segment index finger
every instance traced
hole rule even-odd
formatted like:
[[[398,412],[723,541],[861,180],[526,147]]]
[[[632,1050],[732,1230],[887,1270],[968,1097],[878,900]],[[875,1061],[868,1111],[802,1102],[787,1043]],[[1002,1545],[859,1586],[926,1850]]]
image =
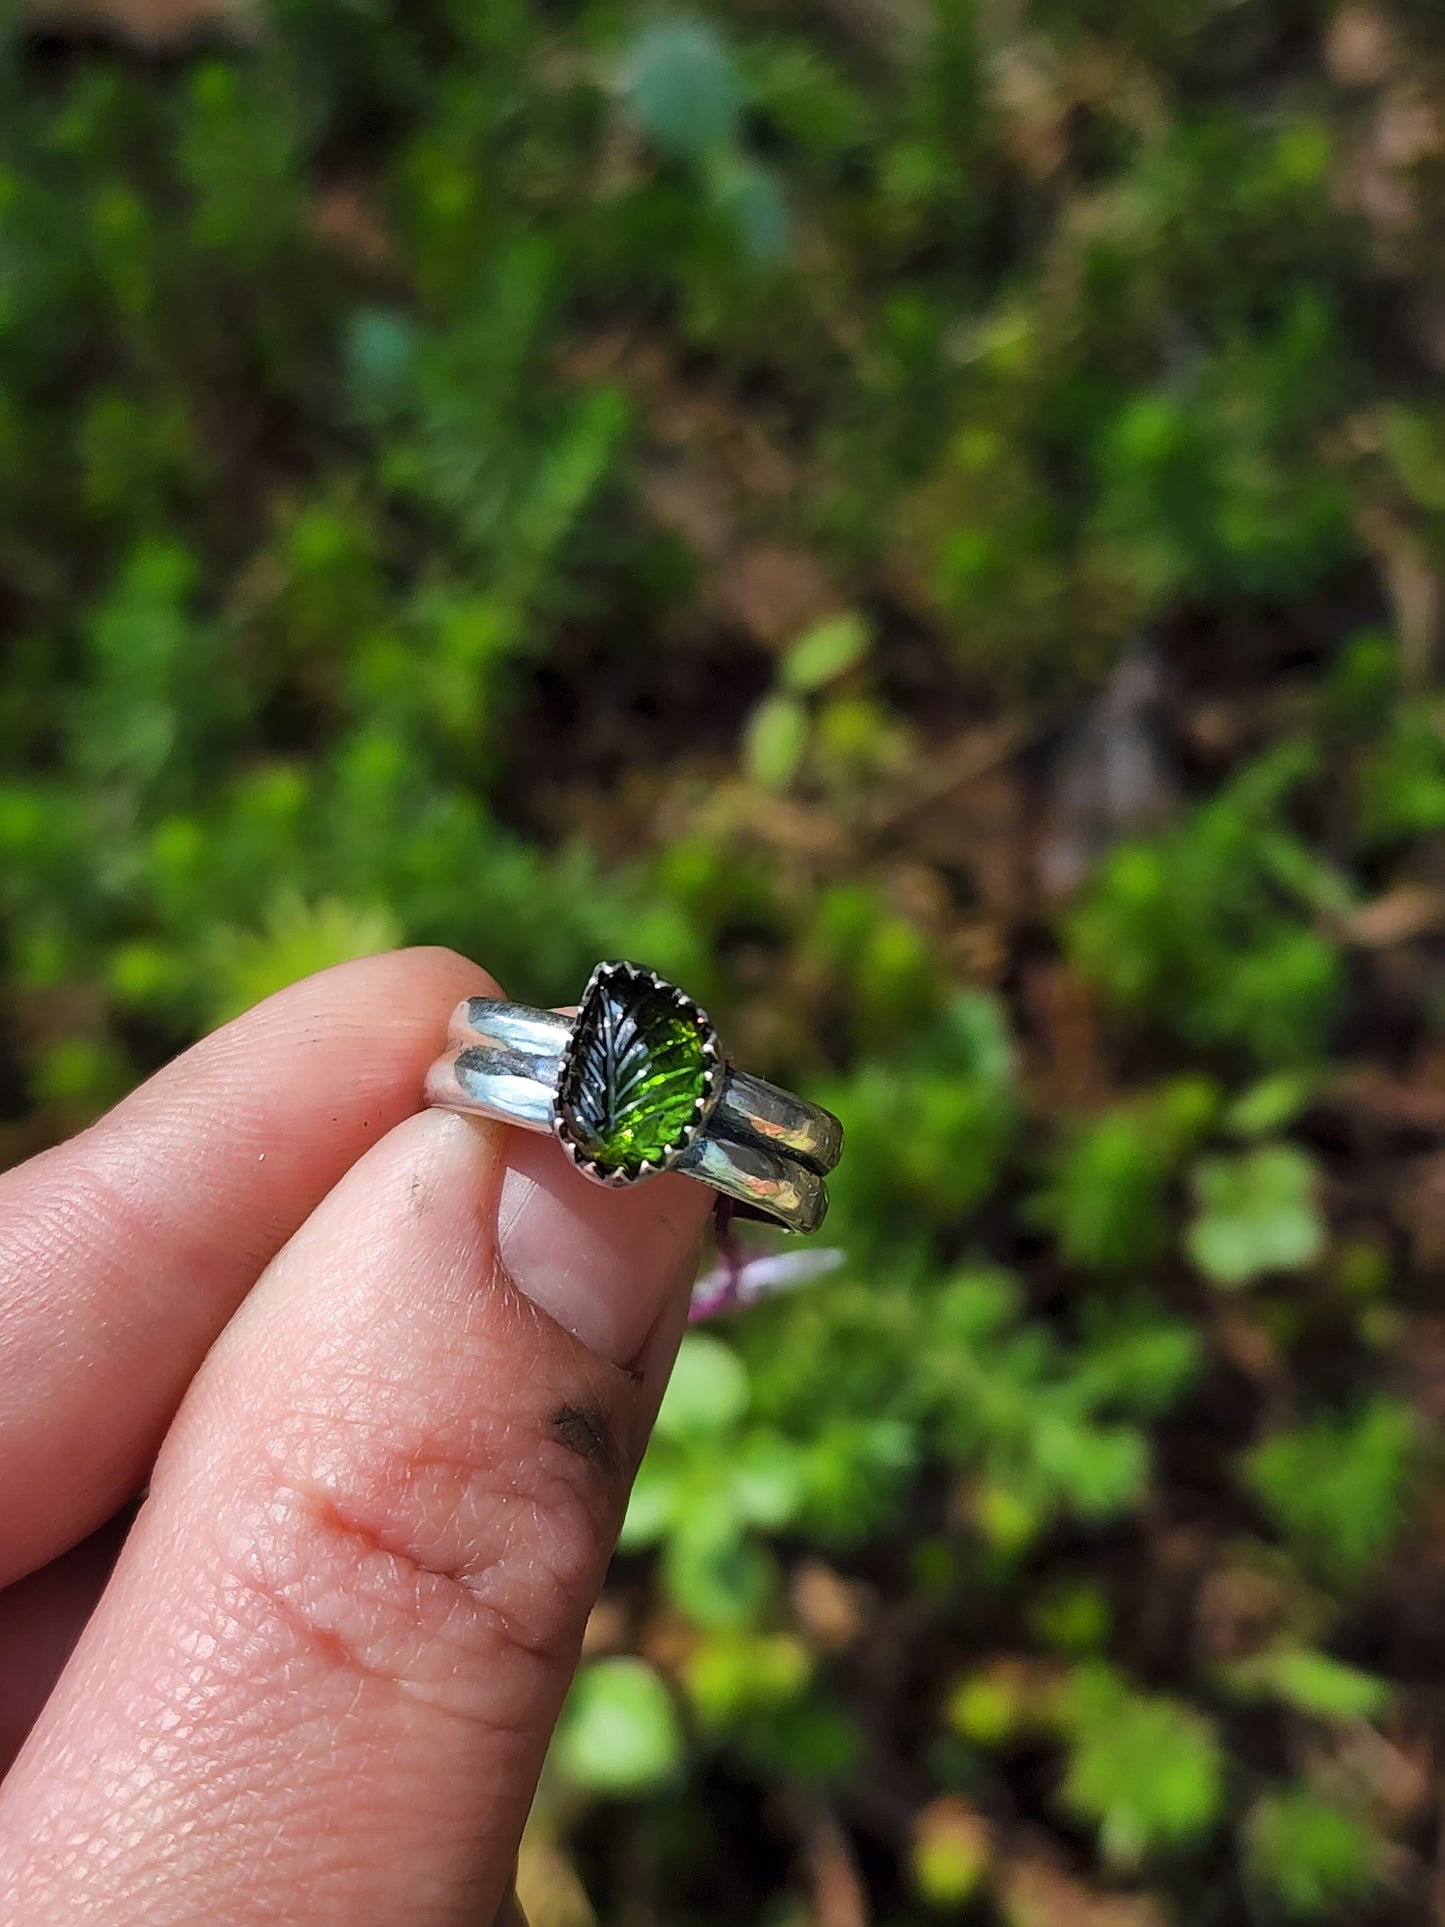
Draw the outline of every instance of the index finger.
[[[416,949],[345,963],[291,986],[195,1045],[79,1136],[0,1177],[0,1586],[32,1570],[96,1528],[140,1485],[180,1398],[212,1342],[266,1264],[368,1146],[420,1106],[423,1078],[453,1006],[465,996],[497,992],[480,968],[446,949]]]

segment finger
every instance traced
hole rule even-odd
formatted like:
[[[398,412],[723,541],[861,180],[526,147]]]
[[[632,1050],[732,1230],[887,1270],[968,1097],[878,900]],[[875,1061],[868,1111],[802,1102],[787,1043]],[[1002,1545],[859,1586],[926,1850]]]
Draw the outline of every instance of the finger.
[[[482,971],[453,953],[435,949],[401,952],[342,965],[294,985],[202,1041],[131,1095],[88,1132],[0,1177],[0,1586],[42,1564],[104,1521],[140,1484],[183,1391],[214,1338],[267,1261],[364,1149],[420,1104],[425,1069],[459,996],[496,989]]]
[[[540,1763],[620,1521],[625,1495],[684,1317],[693,1246],[713,1194],[674,1174],[619,1192],[587,1184],[556,1144],[436,1111],[408,1120],[353,1169],[269,1268],[207,1360],[179,1414],[106,1597],[0,1796],[0,1915],[36,1927],[97,1921],[346,1923],[346,1927],[488,1921],[501,1907]],[[510,1185],[513,1215],[499,1230],[498,1205]]]
[[[131,1517],[128,1511],[42,1569],[0,1592],[0,1779],[6,1773],[39,1714],[99,1598],[113,1566]]]

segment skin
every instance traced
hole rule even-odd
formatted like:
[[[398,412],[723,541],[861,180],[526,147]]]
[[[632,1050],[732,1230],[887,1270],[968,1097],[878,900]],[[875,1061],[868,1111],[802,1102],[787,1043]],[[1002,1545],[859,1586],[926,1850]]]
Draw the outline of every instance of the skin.
[[[79,1137],[0,1179],[0,1771],[0,1918],[42,1926],[286,1922],[290,1926],[516,1921],[509,1879],[522,1824],[684,1321],[696,1247],[713,1194],[678,1176],[615,1192],[587,1183],[553,1141],[418,1107],[424,1073],[462,996],[500,993],[481,970],[449,952],[423,949],[349,963],[292,987],[201,1042]]]

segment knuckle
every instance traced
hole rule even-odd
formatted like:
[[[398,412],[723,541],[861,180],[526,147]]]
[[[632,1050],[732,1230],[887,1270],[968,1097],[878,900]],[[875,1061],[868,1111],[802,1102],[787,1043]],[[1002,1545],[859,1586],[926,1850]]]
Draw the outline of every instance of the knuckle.
[[[300,1410],[273,1432],[258,1460],[226,1568],[239,1588],[271,1618],[273,1635],[327,1673],[389,1686],[495,1727],[524,1727],[538,1697],[570,1669],[620,1521],[629,1470],[615,1415],[619,1391],[587,1388],[565,1400],[514,1396],[509,1410],[475,1417],[453,1438],[437,1438],[394,1412],[385,1423],[326,1421]]]

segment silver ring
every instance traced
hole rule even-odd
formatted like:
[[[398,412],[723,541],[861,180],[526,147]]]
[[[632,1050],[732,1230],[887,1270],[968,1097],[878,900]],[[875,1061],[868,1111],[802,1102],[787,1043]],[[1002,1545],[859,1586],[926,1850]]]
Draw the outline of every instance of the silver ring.
[[[695,1177],[731,1199],[737,1215],[767,1218],[804,1233],[818,1229],[829,1205],[823,1176],[837,1164],[842,1148],[842,1125],[830,1112],[730,1065],[707,1014],[694,1000],[652,971],[631,963],[611,961],[594,968],[575,1017],[481,996],[465,1000],[452,1017],[446,1050],[429,1071],[424,1094],[429,1105],[484,1115],[557,1137],[581,1172],[598,1183],[628,1185],[670,1168]]]

